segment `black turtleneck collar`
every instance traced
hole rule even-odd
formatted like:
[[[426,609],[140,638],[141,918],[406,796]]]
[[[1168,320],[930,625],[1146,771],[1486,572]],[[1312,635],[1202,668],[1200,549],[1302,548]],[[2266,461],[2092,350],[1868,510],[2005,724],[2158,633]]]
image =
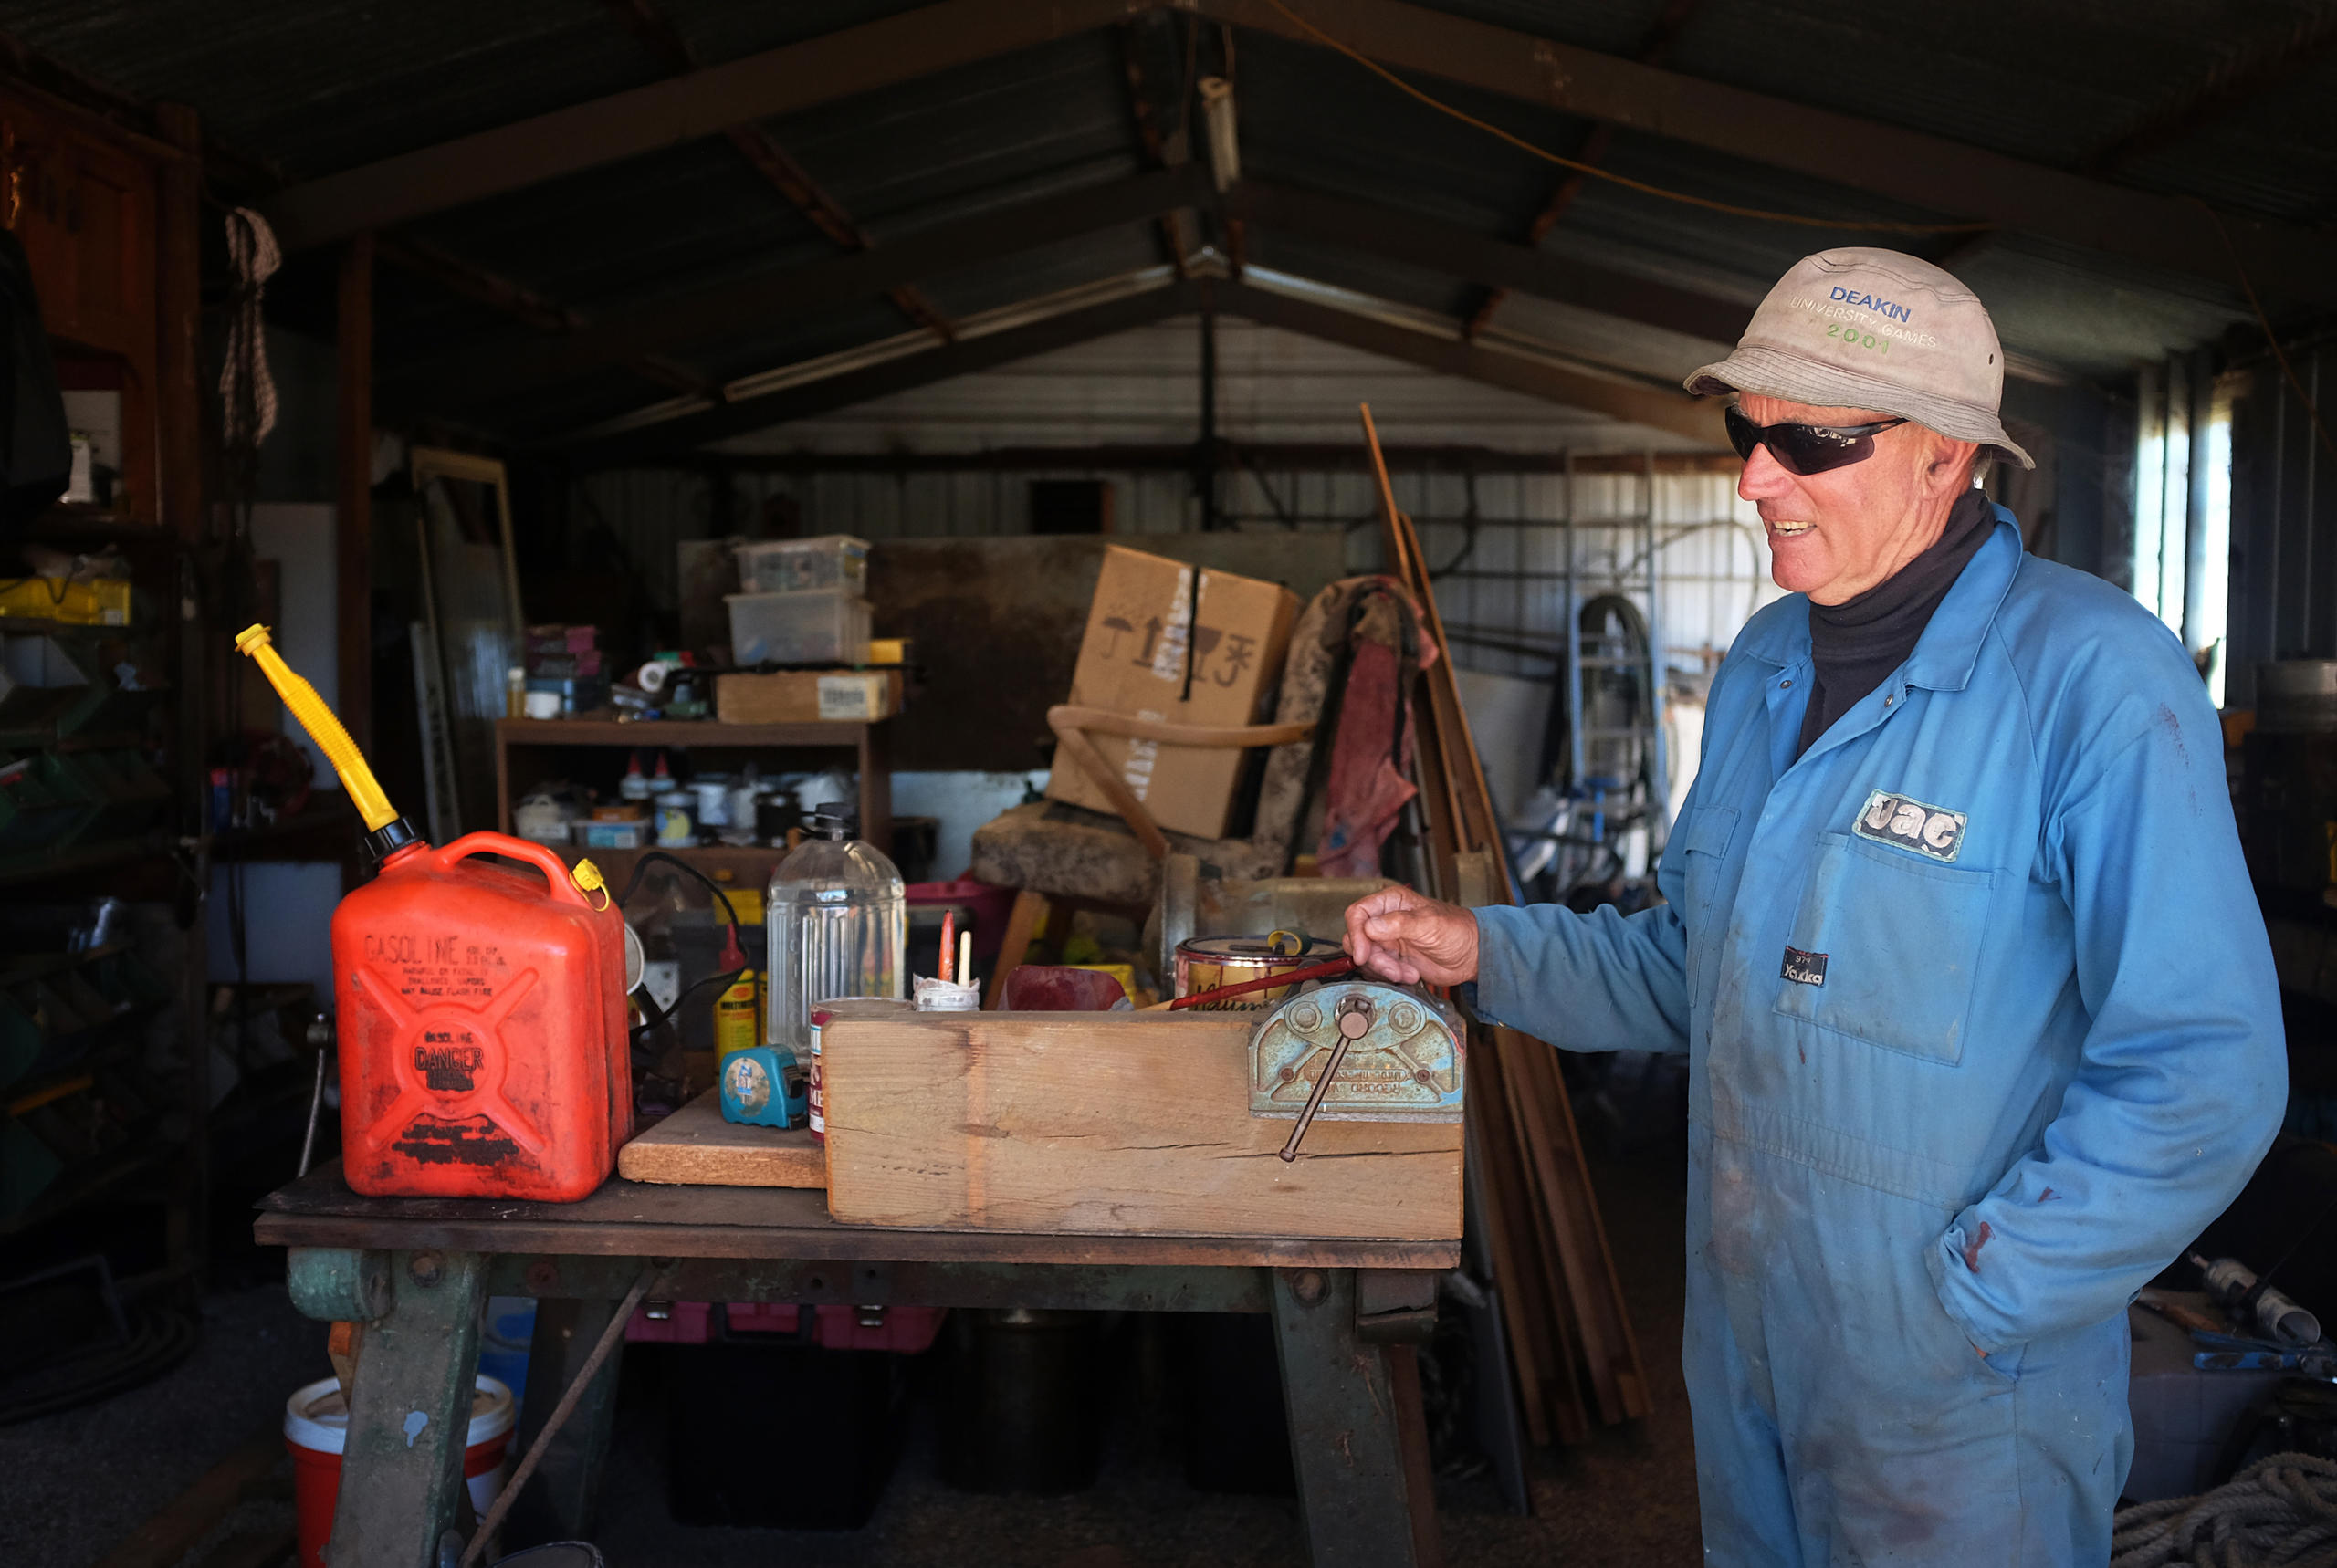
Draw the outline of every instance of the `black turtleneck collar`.
[[[1835,722],[1882,682],[1912,653],[1937,607],[1991,531],[1993,507],[1984,493],[1975,487],[1953,505],[1939,538],[1890,578],[1837,606],[1809,605],[1809,623],[1815,675],[1796,755],[1803,754]]]

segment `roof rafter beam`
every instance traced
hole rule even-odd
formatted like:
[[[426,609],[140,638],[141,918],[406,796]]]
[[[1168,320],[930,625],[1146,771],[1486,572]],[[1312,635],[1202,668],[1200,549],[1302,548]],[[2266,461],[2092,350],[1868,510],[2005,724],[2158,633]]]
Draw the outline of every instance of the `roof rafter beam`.
[[[874,240],[769,133],[753,124],[741,123],[724,127],[723,135],[779,193],[841,248],[854,252],[874,248]],[[695,50],[675,26],[647,0],[606,0],[631,31],[660,55],[669,68],[687,75],[702,69]],[[887,296],[907,319],[948,340],[956,337],[957,328],[941,310],[912,286],[903,284],[887,290]]]
[[[2179,99],[2164,104],[2088,156],[2081,166],[2090,173],[2107,173],[2185,139],[2242,105],[2286,82],[2337,43],[2337,6],[2300,16],[2284,33],[2257,41],[2221,59]]]
[[[1182,166],[1189,156],[1189,134],[1181,126],[1173,142],[1162,133],[1143,73],[1136,18],[1118,24],[1121,55],[1128,95],[1132,122],[1140,147],[1150,168]],[[1171,210],[1156,219],[1166,256],[1179,278],[1190,276],[1180,214]]]
[[[1817,178],[2230,284],[2234,269],[2213,224],[2193,204],[2025,162],[1963,142],[1726,86],[1394,0],[1343,0],[1332,23],[1347,44],[1390,66],[1803,173]],[[278,194],[266,208],[283,242],[295,248],[475,201],[571,172],[1116,23],[1157,5],[1305,42],[1312,38],[1263,0],[941,0],[934,5],[298,184]],[[2258,288],[2320,303],[2337,303],[2337,236],[2293,225],[2227,215],[2232,242]]]
[[[1200,309],[1202,287],[1212,288],[1216,310],[1423,368],[1683,435],[1716,450],[1725,444],[1719,404],[1683,394],[1600,377],[1531,355],[1498,350],[1436,331],[1293,297],[1235,280],[1192,278],[1064,312],[1032,322],[871,364],[609,434],[581,433],[564,439],[580,462],[601,467],[667,460],[690,448],[1015,361]]]
[[[1642,64],[1661,65],[1701,0],[1667,0],[1635,57]],[[1568,171],[1555,187],[1546,204],[1527,226],[1525,244],[1537,246],[1562,218],[1579,195],[1588,176],[1578,171]],[[1594,123],[1574,154],[1578,162],[1595,166],[1602,163],[1611,145],[1615,127],[1604,121]],[[1496,287],[1489,290],[1467,322],[1463,334],[1472,340],[1488,329],[1506,298],[1508,290]]]
[[[481,304],[548,334],[569,334],[589,329],[589,319],[530,288],[406,233],[391,232],[375,235],[376,251],[380,257],[477,304]],[[686,367],[645,350],[611,360],[655,384],[694,394],[707,395],[713,390],[706,378]]]
[[[814,107],[1118,22],[1145,0],[940,0],[932,5],[296,184],[272,197],[264,209],[287,249],[322,243],[720,132],[728,127]]]
[[[1479,89],[1803,173],[1815,178],[2233,285],[2237,279],[2215,223],[2194,203],[2064,172],[1934,135],[1730,87],[1396,0],[1341,0],[1335,12],[1315,0],[1301,0],[1340,41],[1390,68],[1459,82]],[[2337,235],[2287,224],[2225,214],[2232,242],[2258,288],[2321,303],[2337,303]],[[1315,40],[1264,0],[1175,0],[1180,9],[1310,45]]]
[[[479,398],[508,393],[630,359],[809,316],[953,267],[972,265],[1127,224],[1146,221],[1207,199],[1211,188],[1205,166],[1190,163],[1111,183],[1057,194],[907,233],[876,248],[649,304],[559,337],[514,345],[489,345],[392,371],[387,379],[407,395],[445,386]]]
[[[1569,258],[1383,205],[1262,182],[1246,181],[1231,193],[1231,205],[1263,230],[1346,246],[1483,287],[1510,289],[1721,343],[1734,343],[1753,315],[1749,306]]]
[[[954,342],[615,434],[571,438],[569,444],[580,465],[603,468],[655,457],[668,457],[681,450],[978,371],[1192,312],[1199,308],[1199,281],[1182,280],[980,336],[962,337]]]
[[[1493,385],[1563,405],[1667,431],[1717,448],[1725,442],[1722,413],[1716,402],[1606,379],[1527,355],[1493,349],[1455,335],[1450,337],[1238,282],[1220,284],[1217,301],[1220,311],[1443,373]]]

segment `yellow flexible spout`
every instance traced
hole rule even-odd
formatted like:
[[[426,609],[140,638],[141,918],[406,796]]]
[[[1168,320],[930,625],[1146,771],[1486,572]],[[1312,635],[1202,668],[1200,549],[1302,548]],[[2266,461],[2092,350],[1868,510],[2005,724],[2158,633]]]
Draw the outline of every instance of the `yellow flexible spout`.
[[[267,627],[255,623],[236,637],[236,649],[256,660],[286,705],[334,766],[350,798],[370,831],[383,828],[399,817],[360,751],[334,714],[306,680],[294,672],[273,647]]]

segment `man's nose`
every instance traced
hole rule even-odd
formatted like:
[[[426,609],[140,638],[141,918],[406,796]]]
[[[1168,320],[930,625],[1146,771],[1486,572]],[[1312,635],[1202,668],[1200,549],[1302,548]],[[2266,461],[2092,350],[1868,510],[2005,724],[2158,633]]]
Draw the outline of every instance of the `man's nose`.
[[[1793,478],[1776,460],[1766,444],[1756,445],[1751,456],[1745,459],[1737,491],[1740,498],[1752,501],[1783,497],[1792,487]]]

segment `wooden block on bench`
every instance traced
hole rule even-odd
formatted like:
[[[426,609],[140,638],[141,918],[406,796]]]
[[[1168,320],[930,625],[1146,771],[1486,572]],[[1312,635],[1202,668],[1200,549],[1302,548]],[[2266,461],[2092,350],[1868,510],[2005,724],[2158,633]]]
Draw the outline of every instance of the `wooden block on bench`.
[[[1462,1124],[1315,1122],[1294,1164],[1277,1157],[1293,1124],[1249,1115],[1248,1041],[1256,1013],[984,1013],[835,1020],[824,1032],[823,1073],[831,1215],[842,1222],[886,1226],[1101,1234],[1135,1233],[1408,1240],[1456,1239],[1462,1232]]]
[[[825,1184],[823,1153],[805,1129],[785,1130],[730,1124],[721,1117],[718,1091],[707,1091],[631,1141],[619,1153],[618,1174],[626,1179],[663,1184],[821,1188]]]

